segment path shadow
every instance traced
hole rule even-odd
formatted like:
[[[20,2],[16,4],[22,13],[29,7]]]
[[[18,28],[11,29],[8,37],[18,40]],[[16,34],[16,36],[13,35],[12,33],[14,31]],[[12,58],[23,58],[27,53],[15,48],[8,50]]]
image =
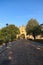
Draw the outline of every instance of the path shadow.
[[[10,65],[11,60],[7,59],[5,59],[5,61],[4,59],[0,65]]]

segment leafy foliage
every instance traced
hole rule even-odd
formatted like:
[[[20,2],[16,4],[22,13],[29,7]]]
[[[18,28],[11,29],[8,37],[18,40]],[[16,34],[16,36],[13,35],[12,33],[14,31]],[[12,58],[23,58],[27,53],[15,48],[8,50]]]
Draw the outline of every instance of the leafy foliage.
[[[43,38],[43,24],[39,25],[41,26],[41,34]]]
[[[0,39],[4,41],[2,42],[6,42],[7,40],[7,42],[12,41],[16,39],[16,35],[19,34],[19,28],[14,25],[9,25],[5,27],[0,30]]]
[[[38,20],[32,19],[30,20],[29,20],[26,26],[27,35],[28,34],[32,34],[35,40],[35,35],[36,37],[39,33],[40,35],[41,29],[41,27],[40,27],[38,22],[36,21]]]
[[[35,40],[35,36],[39,35],[40,33],[41,35],[41,27],[39,26],[37,26],[33,28],[32,34]]]
[[[30,19],[27,24],[26,27],[27,34],[31,33],[34,27],[39,25],[39,23],[34,19]]]

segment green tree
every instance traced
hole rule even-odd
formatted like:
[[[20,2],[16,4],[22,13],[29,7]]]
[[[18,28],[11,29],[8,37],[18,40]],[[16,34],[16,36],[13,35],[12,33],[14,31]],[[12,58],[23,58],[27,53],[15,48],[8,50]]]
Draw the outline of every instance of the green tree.
[[[14,39],[16,39],[16,35],[19,34],[19,28],[14,25],[9,25],[8,27],[8,31],[12,42]]]
[[[12,41],[16,39],[16,35],[19,34],[19,28],[16,26],[12,24],[11,25],[7,25],[7,26],[2,28],[0,31],[0,39],[4,40],[3,41],[3,42],[7,42]]]
[[[34,38],[34,40],[36,36],[40,34],[41,34],[41,27],[39,26],[35,26],[32,31],[32,34]]]
[[[41,28],[41,34],[43,38],[43,24],[40,24]]]
[[[36,21],[38,20],[32,19],[30,19],[27,24],[26,27],[27,34],[31,33],[34,27],[40,24]]]
[[[32,34],[35,40],[35,36],[39,34],[40,28],[39,29],[39,24],[36,19],[30,19],[27,24],[26,27],[27,35],[30,34]]]

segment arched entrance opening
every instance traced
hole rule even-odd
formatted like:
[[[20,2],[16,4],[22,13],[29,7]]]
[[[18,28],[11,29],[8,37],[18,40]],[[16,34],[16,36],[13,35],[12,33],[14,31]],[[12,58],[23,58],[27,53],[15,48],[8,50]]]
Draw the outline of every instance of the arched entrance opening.
[[[21,39],[25,39],[25,35],[23,34],[21,34],[20,37]]]

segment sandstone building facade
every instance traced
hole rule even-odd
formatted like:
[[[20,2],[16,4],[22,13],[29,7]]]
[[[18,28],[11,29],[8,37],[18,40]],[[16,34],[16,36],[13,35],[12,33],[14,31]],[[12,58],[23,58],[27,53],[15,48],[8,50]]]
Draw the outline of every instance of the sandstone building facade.
[[[17,39],[19,36],[22,40],[23,36],[26,40],[28,38],[29,39],[33,39],[35,38],[31,35],[27,35],[26,31],[26,27],[22,25],[22,26],[19,27],[20,33],[21,34],[17,34]],[[42,35],[38,35],[37,37],[36,35],[36,39],[43,39],[43,37],[40,36]]]
[[[17,39],[18,37],[23,38],[24,36],[25,39],[30,38],[34,39],[32,35],[27,35],[26,31],[26,27],[22,25],[20,28],[19,26],[20,34],[17,35]]]

